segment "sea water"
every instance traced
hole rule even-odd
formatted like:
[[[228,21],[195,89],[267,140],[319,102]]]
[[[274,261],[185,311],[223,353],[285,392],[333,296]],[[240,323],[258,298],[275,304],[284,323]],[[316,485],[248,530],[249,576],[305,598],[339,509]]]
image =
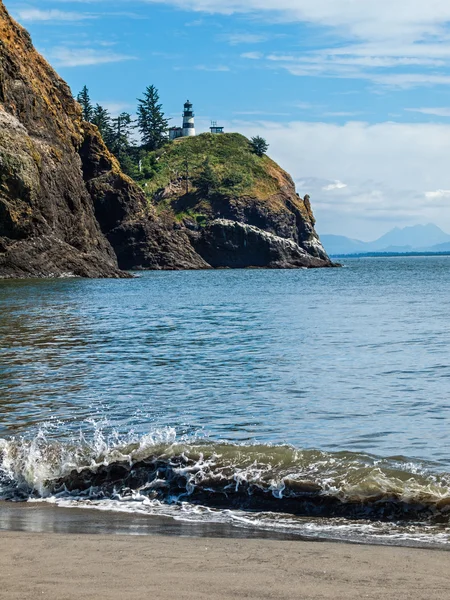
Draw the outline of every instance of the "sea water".
[[[450,450],[448,439],[450,420],[450,257],[345,259],[343,269],[303,270],[229,270],[205,272],[147,272],[132,280],[15,280],[0,282],[0,499],[147,515],[162,515],[183,521],[226,523],[240,528],[283,531],[308,537],[408,543],[450,544]]]

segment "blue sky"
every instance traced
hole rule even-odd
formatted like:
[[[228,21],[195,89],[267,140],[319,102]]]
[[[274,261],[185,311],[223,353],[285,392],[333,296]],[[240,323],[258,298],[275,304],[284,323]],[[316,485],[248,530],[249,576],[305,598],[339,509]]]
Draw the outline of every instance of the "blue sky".
[[[188,98],[195,104],[198,130],[206,130],[211,119],[218,120],[229,131],[263,135],[270,143],[270,155],[293,175],[300,194],[310,193],[321,233],[341,234],[367,240],[375,238],[392,227],[434,222],[450,232],[450,2],[446,0],[358,0],[27,0],[6,0],[5,4],[10,13],[31,32],[34,43],[76,92],[86,83],[93,99],[114,111],[126,110],[133,113],[137,98],[149,83],[158,86],[166,112],[177,125],[184,101]]]

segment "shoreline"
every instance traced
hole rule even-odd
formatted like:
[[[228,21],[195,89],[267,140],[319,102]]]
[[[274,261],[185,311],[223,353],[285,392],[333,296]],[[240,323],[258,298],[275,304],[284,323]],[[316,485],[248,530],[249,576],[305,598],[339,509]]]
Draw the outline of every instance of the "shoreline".
[[[450,595],[450,580],[448,576],[448,553],[436,550],[344,544],[248,539],[173,537],[168,536],[88,535],[0,531],[0,575],[2,600],[31,600],[40,597],[49,600],[89,600],[100,597],[110,600],[122,600],[127,597],[163,600],[225,600],[239,598],[290,600],[342,599],[349,600],[392,598],[403,600],[446,600]]]
[[[83,506],[59,506],[53,503],[39,502],[16,502],[0,501],[0,532],[41,533],[63,535],[100,535],[145,537],[154,536],[189,538],[251,539],[311,543],[321,543],[376,547],[421,549],[431,551],[450,552],[450,544],[428,541],[421,541],[416,538],[400,538],[388,535],[380,537],[357,535],[350,537],[328,535],[323,532],[308,535],[301,531],[292,531],[254,526],[240,526],[231,522],[191,520],[156,514],[137,513],[107,509],[100,509]]]

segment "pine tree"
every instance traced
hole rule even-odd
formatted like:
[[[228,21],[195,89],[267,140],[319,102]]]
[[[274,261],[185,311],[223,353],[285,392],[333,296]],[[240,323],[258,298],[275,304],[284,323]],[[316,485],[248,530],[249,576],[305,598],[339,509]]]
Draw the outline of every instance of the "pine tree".
[[[256,137],[251,138],[251,142],[250,142],[252,150],[254,153],[261,157],[266,153],[269,147],[269,145],[265,139],[260,136],[256,136]]]
[[[113,132],[110,114],[109,114],[108,110],[97,104],[93,110],[92,123],[97,126],[107,147],[112,150],[113,142]]]
[[[125,112],[114,119],[112,119],[111,144],[111,149],[119,161],[123,161],[131,145],[131,135],[133,127],[133,122],[130,114]]]
[[[82,114],[84,120],[90,122],[93,117],[93,109],[89,94],[89,91],[86,84],[78,95],[77,100],[82,108]]]
[[[143,99],[138,99],[139,104],[137,110],[138,120],[138,128],[141,134],[143,143],[148,150],[153,151],[161,147],[166,141],[169,122],[165,117],[162,106],[159,102],[159,94],[155,86],[152,85],[146,88]]]

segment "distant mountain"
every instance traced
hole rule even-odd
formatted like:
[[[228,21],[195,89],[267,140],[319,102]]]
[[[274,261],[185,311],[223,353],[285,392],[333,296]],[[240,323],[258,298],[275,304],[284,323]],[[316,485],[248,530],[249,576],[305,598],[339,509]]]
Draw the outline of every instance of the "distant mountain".
[[[419,225],[402,228],[396,227],[378,239],[372,242],[365,242],[343,236],[331,235],[321,235],[321,240],[329,255],[360,254],[378,252],[403,253],[414,252],[443,252],[450,251],[450,236],[437,226],[433,224]]]
[[[433,224],[419,225],[407,227],[401,229],[397,227],[387,233],[374,242],[370,243],[371,247],[371,251],[377,251],[392,247],[409,248],[415,250],[420,248],[424,248],[444,243],[450,242],[450,235],[441,230],[439,227]]]
[[[350,254],[366,252],[367,243],[358,240],[336,235],[321,235],[320,238],[324,247],[329,255],[333,255]]]

